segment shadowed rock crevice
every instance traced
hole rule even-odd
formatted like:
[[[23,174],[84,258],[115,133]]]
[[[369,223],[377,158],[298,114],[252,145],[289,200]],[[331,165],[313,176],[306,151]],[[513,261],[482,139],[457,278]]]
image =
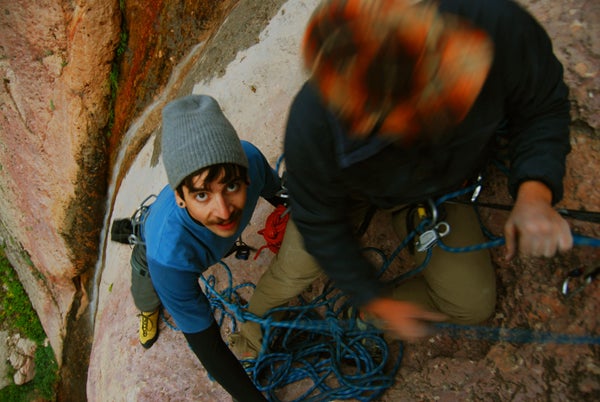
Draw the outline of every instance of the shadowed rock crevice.
[[[65,337],[63,355],[63,364],[60,370],[60,374],[61,380],[57,392],[57,402],[84,402],[87,400],[86,383],[89,363],[89,359],[92,343],[93,330],[90,317],[90,309],[86,308],[88,291],[82,288],[82,282],[81,277],[75,277],[72,282],[76,288],[76,292],[72,308],[67,318],[67,332]],[[84,308],[85,308],[81,314],[77,314]]]
[[[65,218],[64,228],[61,232],[72,253],[71,260],[77,274],[83,273],[89,270],[93,270],[97,260],[101,232],[102,228],[97,222],[102,222],[105,211],[105,206],[107,183],[108,160],[106,156],[106,142],[102,132],[95,135],[90,135],[89,140],[82,147],[78,161],[79,168],[76,181],[75,193],[68,206]]]

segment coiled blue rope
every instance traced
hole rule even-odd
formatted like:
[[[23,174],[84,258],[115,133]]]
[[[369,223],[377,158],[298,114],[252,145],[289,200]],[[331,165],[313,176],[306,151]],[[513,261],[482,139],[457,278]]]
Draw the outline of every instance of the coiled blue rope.
[[[253,379],[258,389],[265,393],[269,401],[278,401],[276,391],[294,383],[302,383],[303,393],[293,401],[329,401],[333,399],[355,399],[361,401],[370,401],[382,395],[393,383],[400,366],[403,354],[403,346],[399,341],[393,353],[383,337],[381,331],[369,323],[359,320],[341,292],[327,284],[323,293],[308,303],[299,296],[299,305],[272,309],[262,318],[248,312],[238,293],[241,287],[233,287],[231,271],[225,263],[221,262],[221,266],[226,270],[228,286],[220,292],[215,289],[215,276],[201,277],[205,287],[205,292],[220,326],[229,318],[234,332],[238,322],[252,321],[260,324],[263,331],[262,350],[257,358],[243,361],[248,364],[246,369]],[[283,319],[272,318],[282,313],[287,316]]]
[[[393,385],[403,357],[403,344],[395,341],[395,351],[391,353],[390,346],[383,338],[381,330],[357,318],[356,312],[339,291],[328,284],[322,294],[309,302],[298,296],[299,305],[272,309],[262,318],[247,312],[247,306],[238,292],[247,287],[255,287],[249,283],[234,286],[230,269],[223,261],[221,264],[227,273],[227,284],[223,291],[216,291],[216,276],[201,277],[217,323],[221,326],[228,320],[231,324],[231,331],[236,331],[238,322],[252,321],[260,324],[263,331],[263,341],[261,353],[256,359],[248,360],[247,370],[260,390],[264,392],[270,401],[279,401],[275,392],[291,384],[300,383],[305,391],[292,401],[329,401],[333,399],[355,399],[361,401],[370,401],[379,397]],[[454,338],[521,343],[600,344],[600,336],[576,335],[534,331],[523,328],[505,328],[437,323],[433,327]],[[378,278],[386,271],[397,256],[415,237],[428,222],[424,221],[410,233],[388,258],[378,248],[365,248],[364,252],[375,252],[382,260],[382,265],[377,274]],[[470,252],[504,245],[504,238],[489,236],[491,241],[466,247],[449,247],[439,239],[436,245],[448,252]],[[428,248],[425,260],[418,267],[393,279],[392,283],[402,282],[419,273],[426,267],[431,257],[432,250]],[[574,235],[574,245],[600,247],[600,240],[580,235]],[[474,186],[447,195],[435,201],[436,206],[456,197],[473,192]],[[274,319],[281,314],[285,314],[285,319]]]

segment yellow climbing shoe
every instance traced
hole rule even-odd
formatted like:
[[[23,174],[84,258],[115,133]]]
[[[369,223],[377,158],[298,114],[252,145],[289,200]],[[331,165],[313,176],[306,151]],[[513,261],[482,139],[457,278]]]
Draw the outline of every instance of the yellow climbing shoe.
[[[159,309],[152,312],[141,312],[138,316],[140,317],[139,336],[140,342],[143,347],[147,349],[151,347],[158,338],[158,327]]]

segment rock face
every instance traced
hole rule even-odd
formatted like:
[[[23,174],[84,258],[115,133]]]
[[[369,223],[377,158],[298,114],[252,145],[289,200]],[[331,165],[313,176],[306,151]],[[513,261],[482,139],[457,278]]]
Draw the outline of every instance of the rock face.
[[[66,366],[80,366],[63,373],[63,381],[84,383],[90,344],[91,321],[88,294],[93,282],[106,206],[110,158],[133,115],[140,113],[168,80],[172,68],[191,46],[201,41],[215,21],[220,21],[234,0],[193,2],[186,0],[117,2],[46,0],[34,3],[16,0],[2,3],[0,15],[0,73],[3,79],[0,95],[0,240],[26,289],[48,335],[59,364],[66,360]]]
[[[106,185],[106,155],[103,129],[108,121],[108,77],[119,33],[119,14],[114,2],[88,1],[84,4],[52,0],[33,3],[18,0],[2,3],[0,15],[0,35],[3,39],[0,58],[0,72],[4,81],[1,88],[0,151],[0,216],[2,223],[0,231],[8,256],[15,267],[48,335],[59,362],[62,357],[63,341],[74,298],[80,287],[79,275],[95,266]]]
[[[153,2],[127,1],[122,11],[116,2],[47,0],[33,4],[18,0],[2,3],[0,15],[0,69],[4,84],[0,90],[0,237],[36,309],[60,362],[63,356],[63,342],[74,328],[93,325],[93,344],[87,376],[83,370],[72,381],[86,383],[89,401],[231,400],[219,386],[211,382],[180,334],[162,323],[160,340],[148,351],[138,346],[137,317],[129,291],[129,246],[106,241],[106,231],[113,219],[129,216],[146,195],[158,192],[166,181],[155,141],[160,128],[160,109],[168,100],[197,91],[216,96],[241,137],[257,144],[274,165],[280,153],[283,128],[291,98],[304,79],[298,58],[299,40],[305,22],[318,0],[241,0],[197,2],[168,0]],[[471,341],[443,333],[408,347],[396,384],[382,397],[382,401],[459,400],[594,400],[600,393],[599,349],[587,345],[523,344],[481,340]],[[597,173],[600,162],[600,70],[600,3],[588,0],[521,0],[549,31],[570,88],[573,113],[572,146],[562,208],[600,210],[600,185]],[[582,247],[567,255],[550,260],[503,262],[500,249],[493,252],[498,269],[499,293],[497,315],[487,325],[586,335],[597,333],[598,282],[594,282],[570,299],[560,297],[559,288],[571,268],[598,265],[599,250]],[[123,25],[131,35],[119,64],[123,75],[118,83],[122,96],[116,100],[113,130],[107,141],[110,93],[109,76]],[[229,261],[237,281],[256,281],[272,256],[263,252],[257,261]],[[257,234],[271,208],[262,204],[243,238],[256,248],[264,243]],[[374,224],[367,234],[367,243],[390,252],[399,242]],[[493,176],[481,199],[510,204],[501,178]],[[500,233],[505,214],[491,209],[483,212],[484,222],[496,233]],[[600,238],[598,225],[569,221],[575,231]],[[294,390],[283,390],[279,398],[291,400]],[[73,321],[78,311],[86,318]]]
[[[9,352],[9,357],[8,359],[12,367],[15,371],[13,378],[15,384],[20,385],[24,384],[32,380],[35,375],[35,363],[34,359],[37,346],[32,340],[22,338],[17,334],[7,339],[7,344]]]
[[[587,345],[560,345],[539,342],[519,343],[502,342],[485,338],[471,341],[461,336],[442,332],[432,338],[407,346],[397,383],[382,397],[381,401],[464,400],[541,400],[549,398],[572,400],[590,400],[598,391],[599,375],[596,349]],[[181,71],[187,70],[177,94],[209,93],[217,98],[240,135],[258,145],[273,164],[281,152],[282,131],[288,104],[304,78],[298,64],[298,40],[311,9],[318,1],[291,1],[283,2],[264,27],[250,17],[266,13],[257,10],[258,2],[241,1],[215,36],[190,56],[191,66],[180,65]],[[164,322],[160,323],[161,336],[149,351],[140,347],[137,338],[137,314],[129,293],[129,247],[114,243],[106,243],[103,271],[99,286],[95,333],[88,378],[88,399],[92,401],[113,400],[231,400],[218,385],[210,381],[179,333]],[[582,248],[566,256],[547,261],[542,260],[503,262],[501,250],[493,251],[498,270],[499,297],[496,316],[485,325],[490,327],[523,328],[552,333],[594,334],[598,329],[595,311],[598,301],[595,283],[571,299],[562,298],[558,290],[570,267],[588,266],[598,260],[598,251]],[[573,152],[569,158],[569,171],[566,179],[567,195],[561,206],[573,209],[599,209],[598,179],[594,173],[599,164],[597,127],[593,122],[597,115],[586,94],[598,92],[598,76],[581,76],[574,68],[579,62],[591,66],[597,63],[598,55],[589,46],[592,31],[578,32],[578,37],[563,35],[571,25],[593,27],[593,13],[583,12],[590,2],[561,4],[527,1],[555,40],[556,52],[565,64],[567,82],[578,89],[571,95],[576,112],[573,132]],[[133,163],[116,196],[111,220],[129,215],[147,194],[159,192],[166,180],[155,141],[148,141]],[[226,260],[238,282],[256,281],[267,265],[272,255],[263,252],[257,261],[240,262],[232,258]],[[386,228],[385,217],[377,215],[367,234],[367,244],[381,248],[389,254],[400,242]],[[481,200],[510,203],[502,177],[493,174]],[[258,248],[263,243],[257,234],[271,208],[262,204],[243,238],[249,244]],[[506,213],[490,210],[482,212],[484,221],[496,233],[500,233]],[[574,230],[596,237],[600,234],[596,226],[573,221]],[[297,384],[283,390],[277,395],[280,400],[291,400],[305,384]],[[260,34],[256,44],[248,43],[248,28],[258,26]],[[219,278],[219,266],[208,271]],[[577,58],[572,58],[574,48],[580,49]],[[147,122],[140,120],[135,125],[148,126]]]

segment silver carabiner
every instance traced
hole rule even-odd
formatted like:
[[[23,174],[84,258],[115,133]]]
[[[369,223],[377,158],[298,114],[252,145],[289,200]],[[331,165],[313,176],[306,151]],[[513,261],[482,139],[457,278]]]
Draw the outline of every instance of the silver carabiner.
[[[435,225],[432,229],[427,230],[419,235],[419,237],[416,243],[416,251],[421,252],[426,251],[436,245],[439,239],[446,236],[450,233],[450,226],[446,221],[441,221]]]
[[[475,202],[479,196],[481,192],[482,188],[482,180],[483,178],[481,174],[479,174],[476,180],[476,185],[470,199],[471,202]]]
[[[581,268],[577,268],[570,271],[565,279],[562,284],[561,292],[565,297],[569,298],[578,293],[582,291],[586,286],[590,284],[593,280],[600,272],[600,266],[597,267],[586,272]],[[578,282],[575,284],[575,280]]]
[[[285,199],[289,198],[289,193],[287,187],[286,188],[287,176],[286,178],[287,172],[285,171],[281,174],[280,183],[281,188],[280,189],[276,194],[276,196]]]
[[[436,227],[437,223],[438,215],[438,210],[433,199],[429,198],[427,201],[431,212],[431,227]]]
[[[435,227],[435,228],[437,232],[440,237],[444,237],[450,233],[450,225],[445,221],[440,221]]]

